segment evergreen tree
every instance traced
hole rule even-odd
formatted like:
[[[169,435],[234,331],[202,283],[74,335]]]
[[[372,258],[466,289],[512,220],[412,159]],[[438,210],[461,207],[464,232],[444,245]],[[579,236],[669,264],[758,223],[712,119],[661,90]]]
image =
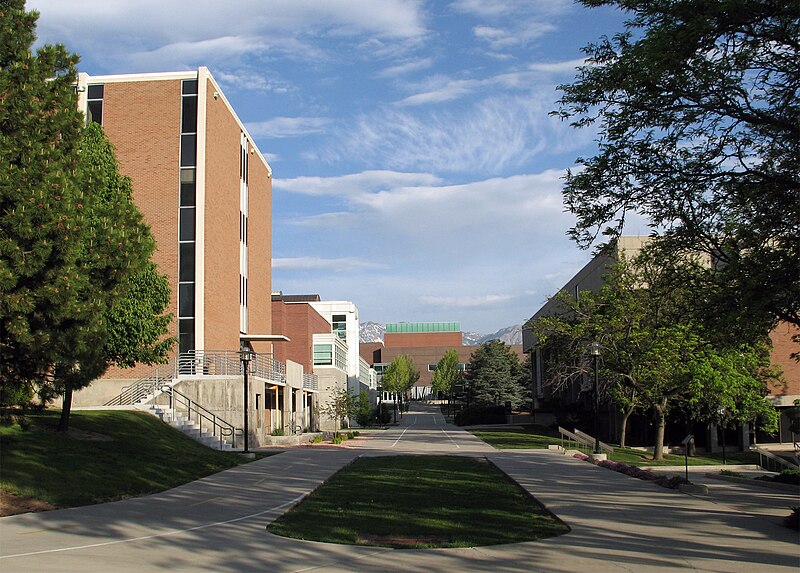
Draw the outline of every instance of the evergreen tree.
[[[33,383],[51,374],[63,348],[58,335],[72,318],[86,313],[88,309],[79,294],[87,288],[88,278],[81,268],[80,255],[84,219],[82,191],[77,184],[78,153],[83,117],[77,109],[77,95],[74,88],[77,58],[60,45],[47,45],[32,53],[38,13],[25,11],[24,0],[4,0],[0,5],[0,171],[0,384],[3,404],[11,398],[25,399],[30,396]]]
[[[472,354],[467,370],[466,377],[468,385],[468,391],[477,405],[502,405],[507,401],[511,402],[513,409],[522,404],[524,393],[525,375],[518,356],[503,342],[499,340],[492,340],[479,346]]]

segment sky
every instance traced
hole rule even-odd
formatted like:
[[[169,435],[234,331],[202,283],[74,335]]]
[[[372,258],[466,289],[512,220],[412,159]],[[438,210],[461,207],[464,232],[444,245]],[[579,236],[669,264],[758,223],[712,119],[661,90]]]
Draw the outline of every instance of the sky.
[[[39,10],[38,43],[62,43],[81,56],[80,70],[94,75],[188,70],[207,65],[273,170],[273,290],[291,294],[319,294],[323,300],[350,300],[358,306],[361,321],[392,322],[461,321],[462,330],[487,333],[525,321],[591,258],[591,251],[580,250],[566,235],[575,218],[564,209],[561,193],[565,171],[596,151],[596,132],[576,129],[548,114],[557,108],[558,85],[572,82],[583,59],[582,47],[623,30],[624,14],[607,8],[588,9],[569,0],[240,0],[233,2],[198,0],[28,0],[27,8]],[[626,232],[647,234],[643,224]]]

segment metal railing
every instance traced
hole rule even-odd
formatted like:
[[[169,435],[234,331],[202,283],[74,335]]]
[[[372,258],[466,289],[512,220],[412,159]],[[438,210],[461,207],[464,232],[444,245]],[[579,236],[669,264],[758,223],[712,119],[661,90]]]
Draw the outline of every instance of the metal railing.
[[[566,449],[574,449],[588,453],[592,451],[594,446],[594,442],[582,437],[559,426],[558,430],[561,436],[562,440],[567,442],[569,446],[565,446]],[[573,442],[576,446],[572,446]]]
[[[595,439],[594,437],[581,431],[576,428],[574,431],[576,435],[586,440],[589,440],[593,449]],[[601,441],[600,440],[599,445],[601,452],[605,452],[609,455],[613,454],[614,448],[611,446]]]
[[[169,397],[169,408],[176,413],[181,409],[186,412],[188,421],[198,424],[201,434],[205,430],[211,432],[212,436],[218,437],[220,446],[226,443],[236,448],[236,436],[243,436],[243,430],[234,426],[176,389],[168,385],[164,385],[159,389]]]
[[[242,376],[242,362],[238,351],[191,351],[180,355],[177,371],[178,376]],[[269,354],[256,354],[250,362],[249,375],[260,377],[281,384],[285,384],[285,369],[284,364],[276,360]]]
[[[159,365],[150,373],[145,377],[128,386],[124,386],[121,393],[104,404],[106,406],[114,406],[133,405],[138,403],[157,393],[160,387],[167,380],[171,381],[175,376],[175,359],[171,359],[167,364]]]
[[[798,465],[780,456],[778,456],[767,450],[756,446],[751,446],[749,450],[758,453],[759,457],[759,466],[768,471],[775,471],[779,472],[785,469],[798,469]]]

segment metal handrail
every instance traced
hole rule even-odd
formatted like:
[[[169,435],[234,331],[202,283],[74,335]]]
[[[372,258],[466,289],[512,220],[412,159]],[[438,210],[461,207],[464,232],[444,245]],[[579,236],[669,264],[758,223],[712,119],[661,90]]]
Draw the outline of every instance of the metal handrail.
[[[140,402],[155,392],[164,382],[164,380],[172,380],[175,375],[175,360],[173,358],[166,364],[159,365],[145,377],[140,379],[133,384],[123,387],[122,392],[104,404],[106,406],[113,406],[132,405]]]
[[[581,437],[574,433],[567,430],[560,426],[559,425],[558,430],[563,440],[565,440],[569,443],[576,442],[576,449],[580,450],[585,449],[592,449],[594,445],[593,440],[591,443],[586,439]]]
[[[764,458],[776,463],[778,468],[785,469],[798,469],[798,465],[767,450],[756,446],[751,446],[749,451],[756,451],[759,455],[759,466],[769,471],[772,471],[769,463],[763,463]]]
[[[581,431],[576,428],[574,431],[575,434],[591,442],[592,448],[594,445],[595,438],[587,433]],[[600,450],[609,454],[613,454],[614,448],[611,446],[601,441],[599,443]]]
[[[203,429],[203,420],[211,424],[212,436],[219,437],[220,447],[227,438],[231,438],[231,447],[236,448],[236,436],[238,431],[239,435],[243,435],[243,430],[235,427],[231,424],[176,389],[168,385],[164,385],[159,389],[170,397],[169,408],[177,413],[177,404],[184,405],[188,413],[189,420],[192,421],[192,413],[196,415],[198,424],[202,433]]]

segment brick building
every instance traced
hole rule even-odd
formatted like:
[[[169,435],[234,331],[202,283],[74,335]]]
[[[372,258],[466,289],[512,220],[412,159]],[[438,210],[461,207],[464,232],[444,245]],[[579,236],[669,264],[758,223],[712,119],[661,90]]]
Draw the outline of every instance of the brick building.
[[[172,326],[179,352],[238,350],[240,334],[271,334],[271,234],[272,170],[207,68],[203,67],[187,72],[91,76],[82,72],[78,79],[79,103],[89,119],[102,124],[106,134],[115,147],[121,173],[132,178],[134,199],[158,242],[154,259],[160,271],[169,277],[173,297],[167,310],[176,318]],[[141,376],[146,367],[108,372],[106,378],[135,378]],[[271,344],[261,341],[255,350],[270,352]]]

